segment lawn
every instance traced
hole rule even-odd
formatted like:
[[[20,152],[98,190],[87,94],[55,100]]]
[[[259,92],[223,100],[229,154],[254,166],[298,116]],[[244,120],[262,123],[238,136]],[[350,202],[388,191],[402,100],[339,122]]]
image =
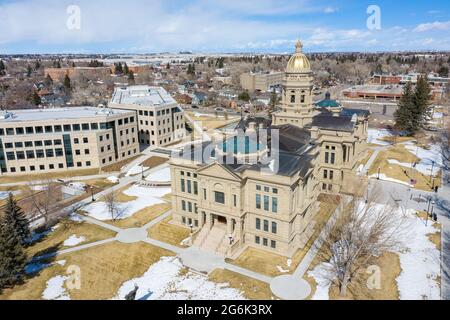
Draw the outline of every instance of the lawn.
[[[155,156],[152,156],[144,161],[141,165],[150,169],[153,168],[157,167],[167,162],[169,160],[166,158],[159,157]]]
[[[186,247],[182,245],[181,246],[181,242],[186,239],[190,236],[190,230],[186,228],[179,226],[175,225],[171,223],[172,217],[169,217],[152,227],[148,231],[148,236],[153,239],[168,243],[180,247]]]
[[[195,116],[195,113],[190,112],[189,115],[193,121],[196,121],[201,122],[201,126],[204,128],[208,130],[213,130],[221,128],[230,124],[238,121],[239,119],[235,117],[231,117],[227,120],[224,118],[217,118],[213,115],[209,116],[200,115],[202,116]]]
[[[126,229],[127,228],[139,228],[145,225],[171,209],[171,204],[167,203],[157,204],[150,207],[145,208],[137,212],[128,218],[119,220],[114,222],[108,221],[115,226]]]
[[[122,161],[114,163],[110,165],[106,166],[101,169],[102,172],[107,173],[116,172],[120,172],[123,167],[140,157],[141,156],[137,155]]]
[[[370,159],[374,153],[374,150],[370,148],[367,151],[367,152],[366,156],[359,161],[358,160],[357,166],[362,165],[360,164],[365,165],[367,164],[367,163]]]
[[[288,258],[286,257],[254,248],[248,248],[235,260],[226,259],[228,262],[238,266],[264,274],[268,276],[275,277],[280,275],[293,273],[311,247],[312,247],[319,234],[337,207],[337,202],[328,197],[321,197],[320,208],[314,219],[315,223],[314,232],[304,248],[300,249],[293,255],[291,267],[286,266]],[[277,266],[290,271],[284,273],[279,270]]]
[[[35,300],[42,299],[42,294],[46,287],[48,280],[58,275],[66,275],[66,268],[69,266],[79,266],[81,273],[80,277],[81,283],[81,290],[67,290],[71,298],[75,300],[97,300],[110,299],[116,296],[118,290],[124,282],[134,278],[139,277],[148,270],[151,265],[157,262],[164,256],[174,256],[172,252],[143,243],[129,244],[121,244],[117,242],[107,244],[60,256],[56,259],[66,261],[65,265],[54,264],[39,273],[27,279],[23,285],[16,286],[15,288],[6,290],[0,297],[0,299],[27,300]]]
[[[69,220],[64,220],[63,222],[59,223],[57,228],[46,236],[43,237],[32,246],[28,247],[26,251],[28,256],[41,255],[39,254],[53,248],[58,248],[58,250],[65,249],[63,244],[70,236],[75,235],[79,238],[84,236],[85,240],[78,245],[94,242],[110,238],[115,237],[116,233],[85,222],[80,223]]]
[[[378,173],[378,169],[380,169],[380,173],[390,178],[409,184],[412,177],[418,181],[414,188],[427,191],[432,191],[433,184],[432,179],[413,168],[409,168],[388,162],[388,160],[396,160],[403,163],[412,163],[421,161],[415,155],[410,152],[402,145],[395,145],[384,151],[380,152],[369,170],[369,175],[376,176]],[[441,186],[441,171],[435,179],[434,186]]]
[[[264,282],[244,276],[240,274],[224,269],[217,269],[209,274],[209,280],[213,281],[217,283],[226,283],[232,288],[240,290],[242,292],[246,299],[255,300],[271,300],[277,298],[271,293],[270,285]]]
[[[67,179],[80,176],[87,176],[100,174],[98,169],[88,169],[86,170],[70,170],[59,172],[40,174],[33,174],[35,175],[30,174],[14,176],[4,176],[0,177],[0,184],[13,183],[19,182],[34,181],[41,181],[39,180],[45,181],[51,179]]]

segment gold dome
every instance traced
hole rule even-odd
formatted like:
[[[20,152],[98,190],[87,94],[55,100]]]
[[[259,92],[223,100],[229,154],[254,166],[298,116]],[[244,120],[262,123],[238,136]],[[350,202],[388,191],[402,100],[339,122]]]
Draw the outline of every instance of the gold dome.
[[[303,45],[302,43],[299,39],[296,44],[296,52],[290,59],[287,65],[286,73],[295,73],[308,72],[311,70],[310,63],[308,59],[303,53]]]

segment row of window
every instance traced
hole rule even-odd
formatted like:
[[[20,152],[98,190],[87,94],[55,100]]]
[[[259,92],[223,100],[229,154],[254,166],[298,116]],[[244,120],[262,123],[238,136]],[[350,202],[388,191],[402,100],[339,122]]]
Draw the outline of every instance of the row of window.
[[[263,189],[265,193],[269,193],[272,192],[274,194],[278,194],[278,190],[277,188],[273,188],[266,186],[256,185],[256,190],[259,191],[263,191]]]
[[[10,136],[15,135],[34,134],[51,133],[55,133],[85,131],[104,130],[109,128],[108,123],[104,122],[100,123],[87,123],[79,124],[55,125],[41,126],[27,127],[5,128],[0,128],[0,137],[5,135]],[[129,118],[121,119],[117,120],[119,125],[126,124],[134,122],[134,116]]]
[[[39,159],[48,158],[59,157],[63,157],[64,155],[63,149],[59,148],[57,149],[47,149],[45,150],[41,149],[35,150],[37,151],[32,150],[12,152],[6,152],[6,156],[7,160],[12,161],[16,160],[35,159],[35,158]]]
[[[255,236],[255,242],[256,244],[261,245],[261,244],[266,247],[268,247],[269,245],[269,239],[263,237],[261,242],[261,237],[257,236]],[[276,247],[277,245],[275,240],[270,240],[270,246],[272,249],[276,249]]]
[[[271,197],[267,195],[256,194],[256,209],[262,209],[265,211],[272,211],[272,213],[278,213],[278,198],[276,197]]]
[[[193,226],[198,227],[199,225],[199,224],[198,220],[194,220],[191,218],[182,217],[182,223],[188,227]]]
[[[156,112],[157,116],[166,115],[170,115],[171,110],[174,113],[180,112],[181,111],[177,108],[173,108],[171,109],[166,109],[158,111]],[[154,116],[154,112],[153,111],[143,110],[139,110],[139,115],[144,116],[149,116],[153,117]],[[178,115],[177,118],[178,120]]]
[[[183,178],[181,178],[181,192],[197,195],[198,195],[198,182],[196,181],[188,180],[190,179],[186,180]]]
[[[335,156],[336,156],[335,152],[330,152],[329,150],[335,151],[336,149],[336,147],[334,146],[326,146],[325,159],[325,163],[328,164],[335,164]]]
[[[263,220],[263,222],[260,218],[256,218],[256,226],[255,224],[256,230],[262,230],[265,232],[270,232],[274,234],[277,234],[277,223],[275,222],[270,223],[268,220]]]
[[[332,170],[324,170],[324,176],[323,174],[324,179],[326,179],[333,180],[334,178],[334,171]]]
[[[39,171],[55,170],[56,168],[60,169],[64,169],[64,163],[60,163],[56,165],[54,164],[42,165],[36,166],[32,165],[28,167],[30,172]],[[17,168],[15,167],[10,167],[9,170],[11,173],[22,172],[27,172],[27,167],[23,166]],[[85,163],[85,167],[91,167],[91,164],[92,165],[90,161],[86,161]],[[83,163],[81,162],[77,162],[76,165],[78,168],[83,167]]]
[[[191,213],[198,213],[198,208],[197,204],[193,203],[189,201],[182,200],[181,202],[182,206],[182,211],[183,211]]]

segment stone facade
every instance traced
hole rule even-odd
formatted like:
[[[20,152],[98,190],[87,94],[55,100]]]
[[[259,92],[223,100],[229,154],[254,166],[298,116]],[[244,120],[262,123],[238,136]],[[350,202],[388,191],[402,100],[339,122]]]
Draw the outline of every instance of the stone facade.
[[[242,120],[233,132],[213,143],[204,143],[171,159],[173,213],[175,223],[193,228],[196,232],[194,245],[228,256],[233,256],[247,247],[255,247],[289,257],[293,256],[296,251],[304,247],[314,232],[315,221],[318,210],[318,198],[321,193],[332,194],[351,193],[356,181],[357,162],[364,156],[367,146],[368,113],[362,110],[349,110],[341,107],[322,109],[315,107],[312,100],[312,84],[313,78],[308,59],[302,54],[302,45],[299,41],[295,54],[288,63],[283,84],[283,95],[279,110],[273,115],[273,119],[250,118]],[[267,128],[270,142],[263,143],[263,133]],[[268,156],[273,160],[266,162],[264,156]],[[250,141],[258,141],[253,148]],[[244,140],[240,140],[243,133]]]

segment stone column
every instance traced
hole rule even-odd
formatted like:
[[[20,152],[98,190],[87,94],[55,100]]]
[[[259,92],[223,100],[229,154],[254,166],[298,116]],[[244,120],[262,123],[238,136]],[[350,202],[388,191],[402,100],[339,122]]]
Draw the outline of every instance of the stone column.
[[[206,216],[206,221],[207,219],[206,223],[208,228],[211,229],[213,226],[213,215],[209,213],[207,213]]]

